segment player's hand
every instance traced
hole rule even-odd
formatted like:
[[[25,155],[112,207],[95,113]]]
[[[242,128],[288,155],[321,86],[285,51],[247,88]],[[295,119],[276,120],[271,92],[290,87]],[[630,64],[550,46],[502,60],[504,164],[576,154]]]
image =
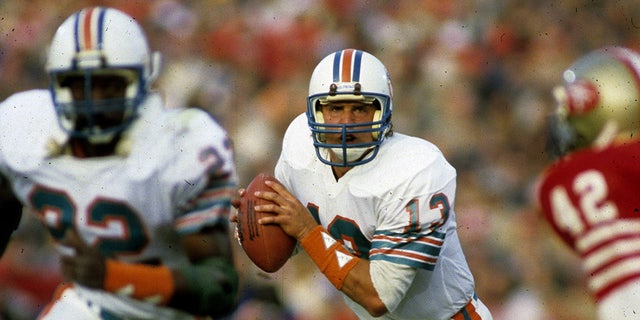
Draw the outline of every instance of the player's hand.
[[[103,286],[106,270],[106,265],[105,258],[98,249],[90,246],[84,242],[75,230],[68,230],[62,244],[70,249],[70,254],[61,256],[62,276],[69,281],[73,281],[91,288],[103,288]]]
[[[237,192],[237,196],[233,197],[232,196],[231,202],[232,206],[236,209],[231,215],[230,217],[230,221],[234,223],[237,223],[237,219],[238,213],[237,211],[240,206],[241,198],[244,194],[245,194],[246,190],[245,188],[239,188]]]
[[[257,205],[254,210],[274,213],[275,215],[261,218],[258,223],[265,224],[276,223],[289,235],[300,241],[318,224],[304,205],[280,183],[267,180],[265,183],[275,191],[273,192],[257,192],[256,196],[260,198],[274,202],[275,204]]]
[[[244,188],[239,188],[237,192],[237,196],[236,196],[231,199],[231,203],[232,205],[235,209],[231,215],[230,218],[230,222],[235,223],[236,223],[236,225],[234,229],[234,237],[241,246],[241,243],[238,228],[237,221],[238,223],[238,208],[240,207],[241,197],[245,195],[246,189]]]

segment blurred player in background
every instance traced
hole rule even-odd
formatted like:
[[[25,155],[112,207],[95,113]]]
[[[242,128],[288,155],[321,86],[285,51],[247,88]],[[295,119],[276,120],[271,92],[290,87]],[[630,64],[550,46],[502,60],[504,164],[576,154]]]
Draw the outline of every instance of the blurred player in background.
[[[456,185],[456,172],[436,146],[424,140],[392,132],[392,87],[386,68],[375,56],[359,50],[347,49],[327,55],[315,68],[310,81],[307,113],[299,116],[290,124],[283,141],[283,149],[275,170],[276,176],[285,186],[271,185],[275,192],[259,193],[259,197],[274,201],[276,205],[257,206],[256,210],[276,213],[273,217],[262,218],[261,223],[278,223],[289,235],[294,236],[331,283],[344,294],[346,302],[360,318],[397,319],[491,319],[490,312],[475,294],[473,277],[468,266],[457,235],[454,208]]]
[[[196,109],[165,110],[160,97],[151,91],[151,84],[159,72],[160,56],[150,51],[143,31],[133,18],[115,9],[92,6],[73,14],[57,30],[52,41],[46,68],[50,76],[50,90],[33,90],[15,94],[0,104],[0,171],[11,187],[16,197],[39,216],[48,229],[61,256],[62,274],[66,280],[39,319],[193,319],[230,313],[235,305],[238,280],[232,261],[228,232],[228,215],[237,178],[230,142],[226,133],[209,115]],[[1,183],[5,193],[8,183]]]
[[[564,82],[553,91],[558,106],[551,122],[552,146],[561,157],[542,175],[538,192],[538,199],[547,221],[564,242],[580,257],[587,276],[588,286],[597,304],[599,319],[637,319],[640,315],[640,142],[638,139],[640,115],[640,55],[628,49],[619,47],[607,47],[589,53],[581,57],[563,74]]]

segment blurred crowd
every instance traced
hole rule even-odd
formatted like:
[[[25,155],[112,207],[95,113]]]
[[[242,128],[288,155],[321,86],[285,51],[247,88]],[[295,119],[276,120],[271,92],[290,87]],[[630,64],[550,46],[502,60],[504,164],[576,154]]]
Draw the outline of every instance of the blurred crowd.
[[[17,91],[47,86],[48,80],[43,68],[47,46],[57,26],[70,14],[87,5],[115,6],[135,17],[145,27],[152,47],[164,54],[164,74],[155,85],[171,105],[204,108],[228,129],[234,141],[242,186],[259,172],[271,172],[279,152],[281,138],[288,123],[306,108],[308,81],[316,62],[337,49],[352,47],[371,52],[386,64],[394,84],[394,130],[424,138],[438,145],[458,171],[458,189],[455,209],[463,246],[477,282],[477,292],[497,320],[515,319],[528,320],[594,319],[592,302],[588,296],[577,260],[549,231],[533,201],[537,175],[554,159],[546,148],[546,117],[554,106],[550,93],[565,68],[577,57],[600,46],[621,45],[640,50],[640,2],[633,0],[508,0],[417,0],[395,1],[371,0],[157,0],[81,0],[0,0],[0,101]],[[271,275],[258,271],[236,245],[236,259],[242,273],[241,304],[229,319],[354,320],[337,293],[302,252],[291,259],[283,269]],[[31,319],[46,303],[59,280],[57,260],[35,217],[26,217],[0,264],[0,319]]]

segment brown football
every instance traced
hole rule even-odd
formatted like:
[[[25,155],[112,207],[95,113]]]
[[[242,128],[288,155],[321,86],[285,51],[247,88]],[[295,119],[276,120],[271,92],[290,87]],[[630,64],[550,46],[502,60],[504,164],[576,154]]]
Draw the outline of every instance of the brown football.
[[[240,205],[238,209],[237,224],[238,238],[243,249],[249,258],[262,270],[270,273],[279,270],[291,256],[296,244],[296,239],[288,235],[276,224],[262,225],[257,222],[263,216],[271,215],[271,213],[255,212],[254,205],[269,203],[268,200],[260,199],[254,196],[255,191],[273,191],[270,187],[265,184],[265,180],[271,180],[279,183],[275,177],[264,173],[260,173],[248,185],[244,194],[241,198]]]

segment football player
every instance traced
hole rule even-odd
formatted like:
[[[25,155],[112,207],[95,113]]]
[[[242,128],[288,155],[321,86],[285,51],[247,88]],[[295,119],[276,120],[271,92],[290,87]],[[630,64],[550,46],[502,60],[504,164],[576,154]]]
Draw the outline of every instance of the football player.
[[[547,221],[557,234],[580,258],[587,276],[588,286],[596,303],[599,319],[636,319],[640,310],[640,256],[640,202],[638,182],[640,178],[640,143],[638,139],[640,115],[640,55],[624,47],[606,47],[591,52],[581,57],[563,73],[563,82],[553,90],[557,106],[551,122],[552,142],[561,157],[542,174],[537,196]]]
[[[71,15],[56,31],[51,44],[46,67],[50,77],[50,90],[33,90],[14,94],[0,105],[0,171],[10,182],[16,197],[26,206],[36,212],[49,231],[61,256],[62,275],[66,279],[51,302],[40,315],[39,319],[193,319],[227,314],[234,309],[239,279],[232,262],[228,231],[228,217],[237,180],[231,144],[225,130],[207,114],[197,109],[164,109],[161,97],[150,89],[159,71],[159,55],[150,51],[143,31],[133,18],[113,8],[90,7]]]
[[[295,238],[331,283],[342,292],[348,305],[363,319],[491,319],[491,313],[475,294],[474,279],[468,266],[457,234],[454,207],[456,183],[456,172],[436,146],[425,140],[392,131],[392,85],[385,66],[374,56],[361,50],[347,49],[332,53],[320,61],[313,72],[310,80],[307,112],[294,119],[285,133],[281,154],[274,173],[282,185],[270,183],[275,192],[256,192],[257,196],[275,203],[257,206],[256,210],[275,214],[260,220],[264,224],[279,224],[287,233]]]

